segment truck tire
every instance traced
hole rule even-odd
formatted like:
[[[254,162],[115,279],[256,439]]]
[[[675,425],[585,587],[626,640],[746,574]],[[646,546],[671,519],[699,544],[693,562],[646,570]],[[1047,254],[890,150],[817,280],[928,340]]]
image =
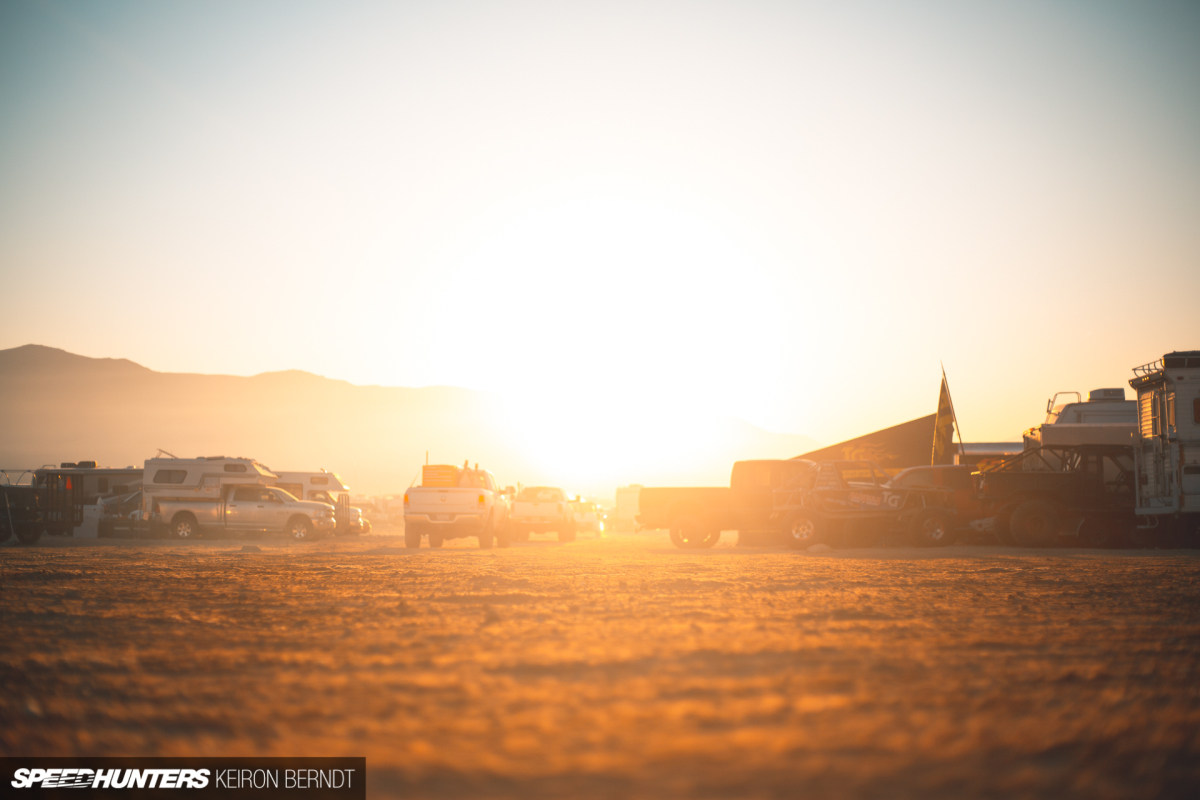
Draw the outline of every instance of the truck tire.
[[[292,518],[289,522],[286,530],[289,537],[296,541],[314,541],[318,538],[315,532],[310,520],[301,516],[297,516]]]
[[[560,542],[574,542],[576,539],[576,527],[572,524],[563,526],[563,529],[557,532],[558,540]]]
[[[1050,547],[1057,541],[1057,516],[1054,506],[1043,500],[1029,500],[1016,508],[1013,512],[1009,524],[1011,537],[1018,546],[1027,547]]]
[[[530,541],[531,531],[525,530],[521,531],[515,536],[514,541],[526,542],[526,543]]]
[[[15,526],[15,535],[19,543],[27,545],[35,544],[42,537],[42,529],[39,523],[34,522],[18,523]]]
[[[480,549],[491,549],[493,545],[494,535],[494,525],[493,518],[489,515],[484,527],[477,536]]]
[[[713,525],[705,523],[700,516],[693,514],[681,514],[672,520],[670,530],[670,538],[676,547],[694,549],[704,547],[711,547],[717,540],[713,538],[710,544],[706,544],[714,534]],[[719,529],[715,533],[719,539]]]
[[[916,514],[911,522],[910,531],[910,539],[913,545],[920,547],[943,546],[949,543],[952,537],[952,529],[949,516],[943,509],[935,508],[928,508]]]
[[[414,524],[409,525],[405,525],[404,534],[406,548],[415,549],[419,549],[422,535],[421,530]]]
[[[199,536],[199,526],[194,516],[188,513],[182,513],[177,515],[172,521],[169,529],[172,537],[180,540],[194,539]]]
[[[444,539],[441,533],[430,532],[428,535],[428,543],[430,548],[441,548],[444,543]]]
[[[821,520],[814,514],[804,511],[798,511],[792,513],[786,518],[782,529],[786,543],[793,549],[806,549],[810,546],[822,542],[825,534],[825,530]]]

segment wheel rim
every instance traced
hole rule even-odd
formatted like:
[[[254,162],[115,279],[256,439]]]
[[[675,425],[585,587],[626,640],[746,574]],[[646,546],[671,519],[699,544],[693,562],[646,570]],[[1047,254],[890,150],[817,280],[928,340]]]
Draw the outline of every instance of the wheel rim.
[[[945,527],[943,522],[937,518],[929,518],[924,522],[923,530],[926,537],[932,541],[940,541],[945,535]]]
[[[176,534],[178,538],[189,538],[192,533],[192,528],[190,522],[185,521],[176,524]]]
[[[302,524],[297,524],[293,526],[292,533],[294,539],[302,539],[306,538],[306,527]]]
[[[804,542],[810,540],[813,536],[815,527],[813,522],[810,518],[802,517],[792,523],[790,532],[793,539],[798,542]]]

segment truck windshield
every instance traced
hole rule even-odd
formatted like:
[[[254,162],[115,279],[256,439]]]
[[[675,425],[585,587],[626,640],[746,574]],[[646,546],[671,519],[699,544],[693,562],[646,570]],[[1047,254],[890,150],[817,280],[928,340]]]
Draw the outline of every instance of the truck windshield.
[[[564,498],[563,494],[559,489],[540,487],[529,487],[522,490],[517,500],[523,502],[561,502]]]
[[[282,489],[276,488],[272,490],[285,502],[298,502],[297,498],[289,492]]]

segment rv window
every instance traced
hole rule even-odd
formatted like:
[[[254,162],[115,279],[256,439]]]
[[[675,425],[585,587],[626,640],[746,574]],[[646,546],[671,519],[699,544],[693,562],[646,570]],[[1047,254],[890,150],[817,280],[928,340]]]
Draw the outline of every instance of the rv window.
[[[311,484],[316,485],[328,485],[328,477],[312,477],[310,480]]]
[[[163,484],[182,484],[186,480],[187,470],[158,470],[155,475],[153,482]]]
[[[246,466],[242,464],[227,464],[223,466],[225,472],[234,473],[243,473],[247,472]]]

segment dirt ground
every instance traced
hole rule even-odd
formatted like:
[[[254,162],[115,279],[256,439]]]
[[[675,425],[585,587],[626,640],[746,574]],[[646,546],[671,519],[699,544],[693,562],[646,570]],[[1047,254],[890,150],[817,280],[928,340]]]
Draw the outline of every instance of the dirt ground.
[[[372,797],[760,798],[1197,797],[1200,791],[1200,551],[1038,551],[962,546],[933,551],[893,548],[821,553],[736,548],[724,541],[711,551],[678,551],[660,534],[559,543],[548,540],[483,552],[462,539],[439,551],[408,551],[392,535],[319,542],[44,540],[38,547],[0,546],[0,752],[10,755],[366,755]]]

